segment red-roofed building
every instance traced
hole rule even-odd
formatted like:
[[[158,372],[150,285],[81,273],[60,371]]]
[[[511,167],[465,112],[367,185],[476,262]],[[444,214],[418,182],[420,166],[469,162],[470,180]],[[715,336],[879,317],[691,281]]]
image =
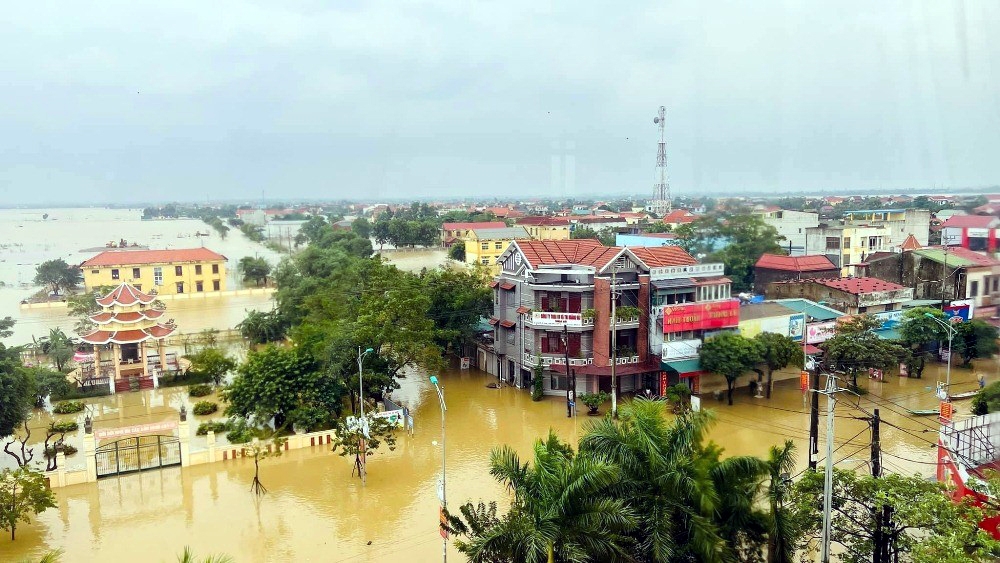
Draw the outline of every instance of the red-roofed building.
[[[157,386],[158,376],[170,369],[177,369],[176,358],[170,363],[164,348],[164,339],[176,330],[172,320],[161,322],[164,310],[151,307],[154,297],[144,293],[128,283],[121,283],[107,294],[95,300],[102,310],[90,316],[94,328],[81,337],[82,341],[94,346],[94,362],[81,365],[82,385],[86,387],[97,385],[109,385],[111,392],[153,388]]]
[[[661,222],[669,225],[675,227],[695,221],[698,217],[698,216],[685,209],[675,209],[662,218]]]
[[[997,250],[997,232],[1000,227],[1000,218],[990,215],[953,215],[940,225],[942,245],[957,246],[976,251],[993,252]]]
[[[759,294],[763,294],[768,284],[781,281],[799,280],[805,278],[840,278],[840,269],[824,255],[796,256],[788,256],[772,254],[763,254],[754,267],[754,291]]]
[[[517,219],[515,224],[524,228],[532,239],[537,240],[566,240],[570,238],[571,228],[569,218],[565,217],[531,216]]]
[[[514,219],[524,217],[526,214],[509,207],[486,207],[483,212],[493,213],[492,214],[501,219]]]
[[[500,274],[492,285],[494,295],[494,345],[479,347],[477,365],[516,386],[529,387],[535,366],[542,364],[545,393],[564,394],[571,386],[578,392],[611,391],[612,363],[615,367],[619,394],[648,388],[659,391],[682,377],[697,378],[699,370],[667,373],[660,363],[666,324],[672,337],[698,339],[706,328],[732,328],[738,323],[738,314],[721,264],[700,264],[681,248],[671,246],[640,248],[607,247],[592,239],[570,240],[515,240],[499,258]],[[664,316],[673,319],[710,318],[704,327],[695,322],[689,326],[664,322]],[[575,388],[567,374],[567,365],[577,373]],[[612,346],[610,335],[614,325],[617,346]],[[612,307],[612,282],[618,295]]]
[[[914,289],[896,283],[873,277],[847,277],[834,279],[806,279],[771,283],[766,288],[767,299],[805,298],[841,311],[849,315],[900,310],[903,302],[914,299]]]
[[[130,287],[153,294],[175,294],[226,291],[226,257],[207,248],[160,250],[110,250],[102,252],[80,264],[86,291],[105,286],[119,286],[125,282]]]
[[[441,242],[445,247],[449,247],[456,242],[460,241],[464,242],[470,235],[473,230],[478,229],[498,229],[507,227],[506,222],[500,221],[494,221],[490,222],[449,222],[443,223],[440,230],[441,234]]]

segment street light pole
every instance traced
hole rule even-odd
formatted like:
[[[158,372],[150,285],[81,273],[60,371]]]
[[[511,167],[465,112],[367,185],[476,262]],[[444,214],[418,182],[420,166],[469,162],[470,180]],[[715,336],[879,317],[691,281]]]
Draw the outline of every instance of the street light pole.
[[[441,491],[440,502],[441,500],[442,522],[443,520],[443,514],[447,509],[446,482],[446,445],[445,422],[446,405],[442,390],[438,383],[437,376],[430,376],[430,381],[435,387],[439,401],[441,416],[441,440],[442,462]],[[443,539],[442,552],[442,561],[447,562],[447,532],[442,529],[441,534]]]
[[[358,422],[361,434],[358,453],[359,457],[359,471],[363,486],[366,486],[366,464],[365,439],[367,436],[367,425],[364,417],[363,372],[363,363],[364,357],[374,351],[372,348],[366,348],[363,353],[360,346],[358,352],[359,388],[359,415]]]
[[[950,396],[950,381],[952,358],[952,351],[953,337],[956,331],[956,329],[948,322],[943,321],[930,313],[925,313],[924,316],[931,319],[946,329],[948,337],[948,355],[946,367],[946,376],[945,397],[941,397],[942,400],[949,396]]]

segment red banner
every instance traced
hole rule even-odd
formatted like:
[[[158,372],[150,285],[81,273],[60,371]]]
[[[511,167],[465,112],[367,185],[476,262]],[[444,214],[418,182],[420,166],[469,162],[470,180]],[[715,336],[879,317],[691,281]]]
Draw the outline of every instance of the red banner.
[[[805,371],[800,371],[800,388],[802,392],[808,391],[809,387],[810,380],[810,376],[809,372]]]
[[[718,329],[736,327],[739,322],[739,300],[728,300],[719,302],[684,304],[665,307],[663,311],[663,333],[672,333],[695,330]]]
[[[941,401],[939,407],[939,416],[942,422],[950,422],[952,418],[953,414],[953,407],[952,403],[945,401]]]

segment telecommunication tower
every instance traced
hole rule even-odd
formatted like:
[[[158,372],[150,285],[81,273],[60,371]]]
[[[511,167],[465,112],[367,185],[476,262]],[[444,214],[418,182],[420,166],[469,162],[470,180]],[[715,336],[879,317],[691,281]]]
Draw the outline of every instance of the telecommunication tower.
[[[660,105],[657,117],[654,118],[654,124],[658,125],[659,133],[659,137],[656,166],[656,182],[654,186],[653,198],[649,210],[661,218],[671,212],[671,201],[669,184],[667,178],[667,164],[665,134],[665,107]]]

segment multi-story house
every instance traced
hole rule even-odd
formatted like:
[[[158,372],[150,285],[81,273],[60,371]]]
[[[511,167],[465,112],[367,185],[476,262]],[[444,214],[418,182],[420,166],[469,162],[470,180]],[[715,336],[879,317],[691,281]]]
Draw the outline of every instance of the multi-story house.
[[[884,226],[832,225],[821,224],[820,226],[806,229],[806,255],[826,255],[833,264],[839,268],[842,276],[857,275],[863,271],[858,269],[870,255],[879,252],[891,251],[892,247],[887,243],[888,235]]]
[[[902,303],[914,300],[914,289],[874,277],[849,277],[837,279],[811,279],[774,282],[767,286],[766,295],[768,299],[805,298],[841,311],[849,315],[898,311],[902,309]]]
[[[791,256],[801,256],[805,254],[807,230],[819,226],[819,213],[779,209],[764,209],[756,212],[762,217],[765,223],[775,228],[780,236],[785,238],[781,243]]]
[[[522,226],[511,227],[482,229],[474,229],[470,231],[465,242],[465,261],[469,264],[480,264],[488,268],[492,275],[498,275],[500,267],[497,261],[499,257],[514,240],[524,240],[529,238],[528,234]]]
[[[543,366],[544,390],[548,393],[565,393],[575,375],[575,392],[609,391],[614,370],[619,392],[629,393],[643,388],[660,389],[663,334],[691,336],[709,326],[720,324],[718,315],[706,309],[704,301],[723,301],[729,294],[729,281],[722,277],[722,265],[712,264],[700,265],[688,254],[678,247],[640,248],[605,247],[595,240],[514,241],[498,259],[501,269],[494,281],[494,314],[490,321],[495,329],[492,362],[485,369],[518,386],[529,386],[537,365]],[[736,327],[736,317],[720,325]],[[612,300],[616,315],[612,319]]]
[[[570,220],[565,217],[532,216],[521,218],[516,220],[515,224],[524,228],[532,239],[537,240],[566,240],[570,238]]]
[[[116,286],[126,282],[143,292],[164,295],[226,291],[226,257],[206,248],[158,250],[111,250],[102,252],[81,264],[85,288],[89,291],[102,286]]]
[[[856,210],[844,212],[843,219],[844,224],[862,226],[866,225],[884,227],[885,245],[894,248],[899,247],[910,235],[914,236],[920,245],[928,245],[930,222],[930,212],[925,209],[873,209],[869,210]]]
[[[997,251],[997,232],[1000,227],[1000,219],[994,216],[984,215],[953,215],[941,224],[941,243],[950,246],[957,246],[969,250],[992,253]]]
[[[449,222],[443,223],[440,231],[441,241],[444,246],[448,247],[457,242],[463,243],[468,237],[471,231],[475,229],[491,229],[504,228],[508,225],[502,221],[495,221],[491,222]]]

